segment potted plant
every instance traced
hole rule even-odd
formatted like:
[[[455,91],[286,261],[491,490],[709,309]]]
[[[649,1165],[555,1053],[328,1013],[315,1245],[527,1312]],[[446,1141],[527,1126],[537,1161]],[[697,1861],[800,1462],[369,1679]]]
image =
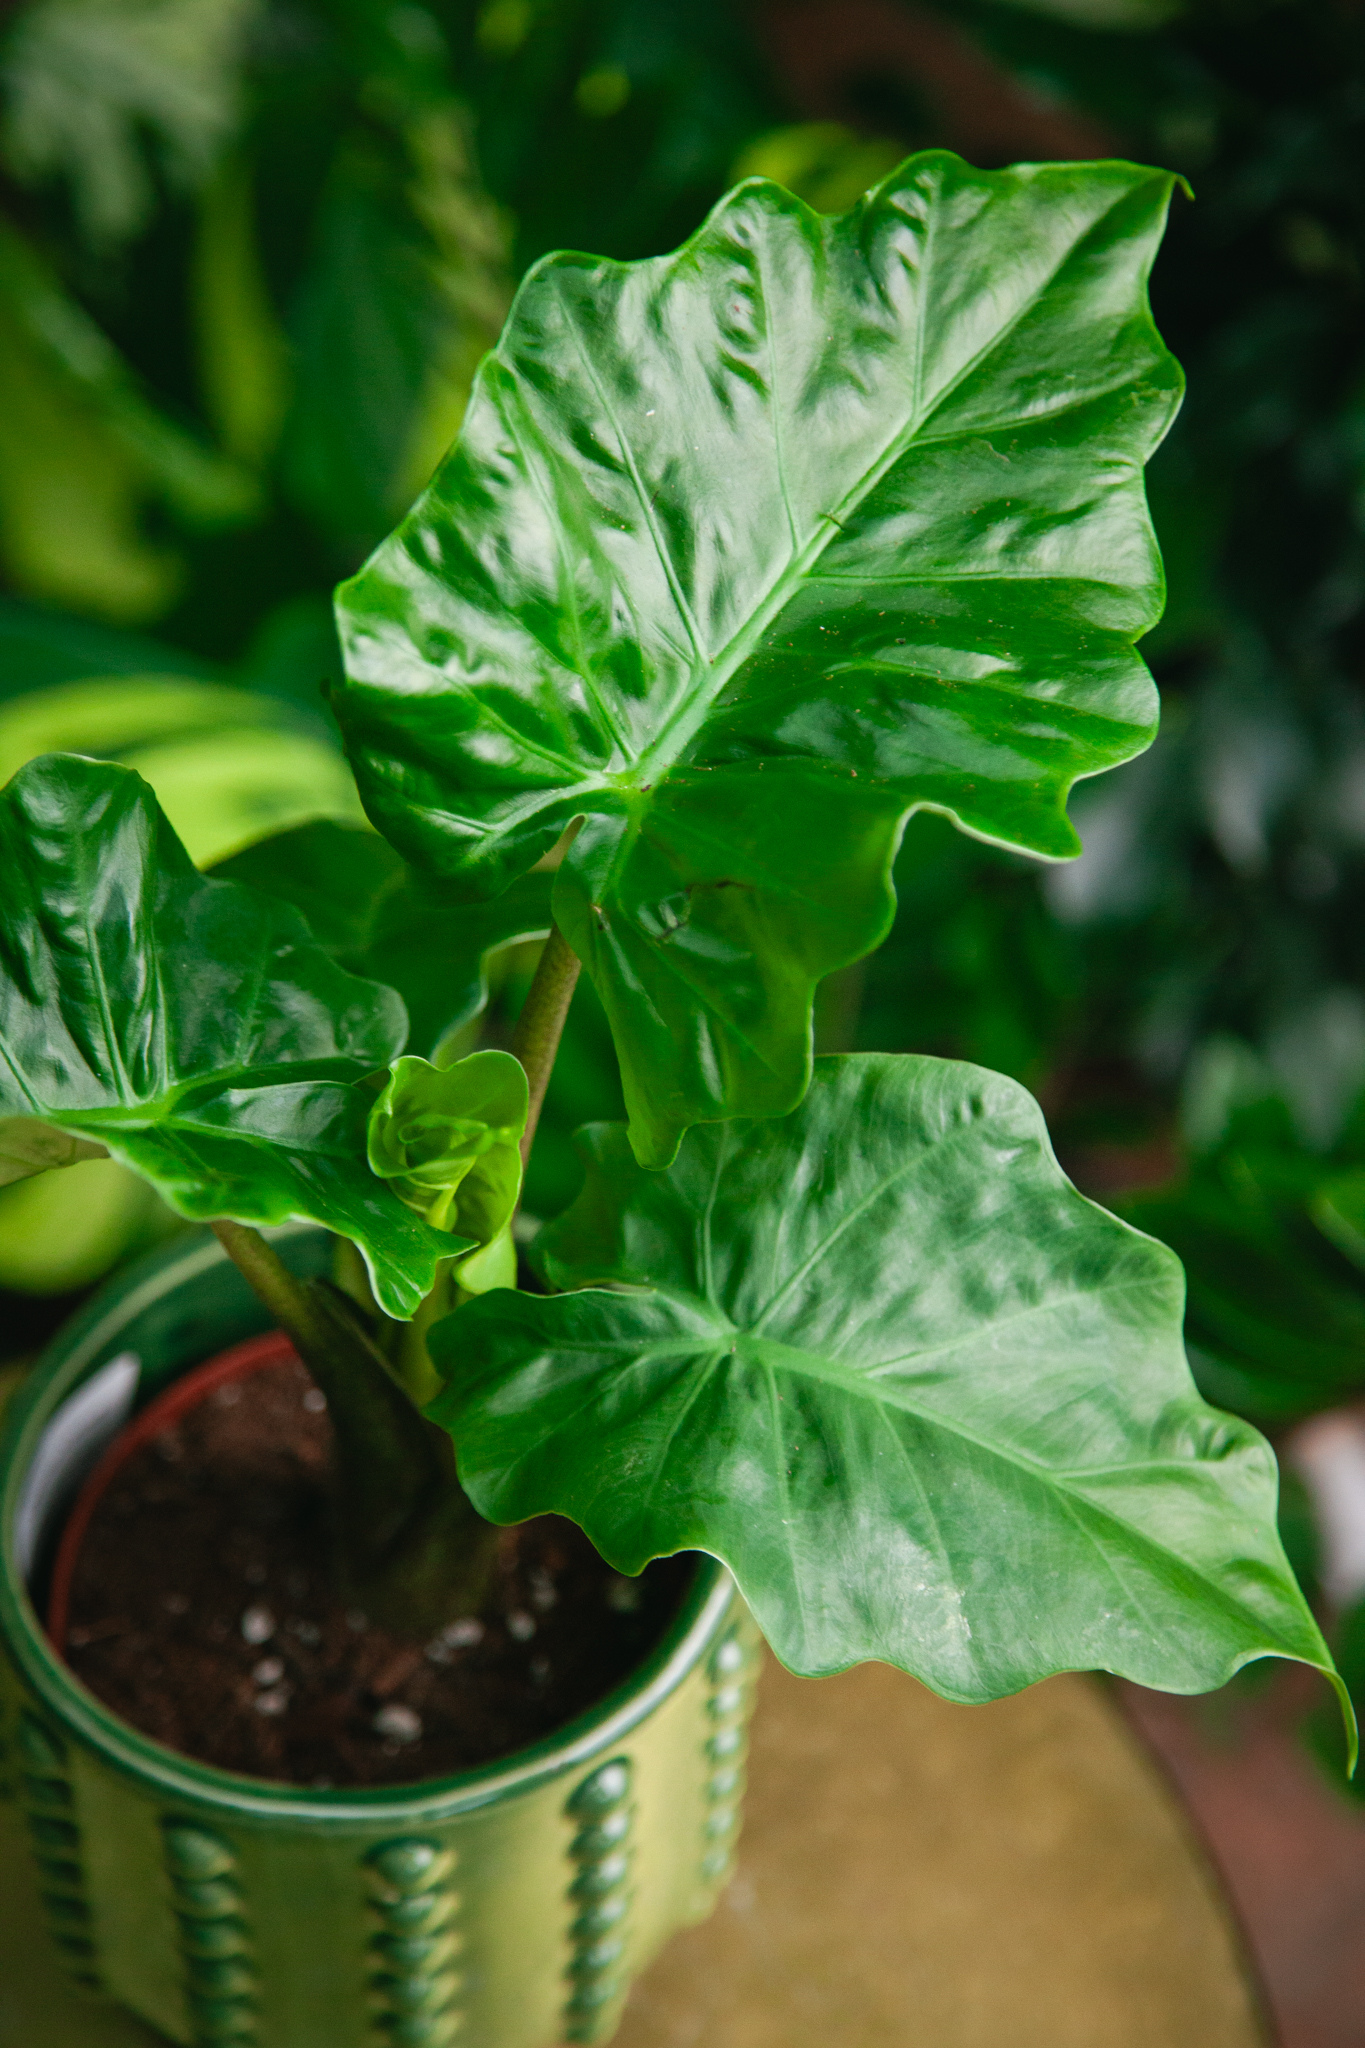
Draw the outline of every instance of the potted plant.
[[[810,1058],[813,989],[886,933],[891,861],[907,815],[928,805],[976,836],[1056,859],[1075,851],[1066,792],[1151,739],[1154,692],[1133,644],[1158,613],[1161,577],[1140,476],[1181,392],[1144,297],[1172,179],[1128,164],[1039,165],[988,174],[937,152],[912,158],[846,216],[826,220],[764,180],[741,185],[676,256],[626,265],[561,254],[533,270],[477,383],[459,443],[411,514],[338,598],[348,676],[332,700],[375,834],[307,825],[200,877],[133,772],[64,755],[31,762],[0,795],[0,1091],[11,1170],[56,1166],[103,1146],[217,1236],[125,1281],[60,1342],[17,1404],[1,1473],[7,1546],[0,1619],[17,1682],[16,1754],[56,1925],[76,1966],[182,2041],[525,2043],[606,2038],[634,1968],[723,1881],[736,1822],[753,1637],[734,1585],[779,1658],[810,1675],[878,1657],[962,1702],[997,1697],[1060,1669],[1100,1667],[1179,1692],[1210,1688],[1263,1655],[1332,1666],[1279,1547],[1269,1447],[1197,1397],[1182,1352],[1176,1259],[1069,1187],[1032,1098],[1001,1076],[928,1057]],[[497,1528],[552,1514],[578,1524],[624,1589],[652,1561],[700,1552],[703,1562],[635,1673],[536,1744],[465,1771],[364,1786],[271,1781],[178,1756],[98,1705],[44,1642],[29,1597],[68,1477],[131,1401],[134,1353],[145,1393],[270,1322],[288,1337],[325,1399],[331,1428],[337,1608],[427,1650],[464,1641],[500,1569]],[[630,1122],[584,1133],[584,1191],[529,1244],[529,1284],[514,1285],[518,1186],[581,963],[611,1019]],[[491,946],[549,927],[512,1045],[455,1057]],[[178,1449],[181,1386],[131,1427]],[[260,1348],[212,1368],[216,1389],[261,1361]],[[244,1614],[251,1655],[278,1637]]]

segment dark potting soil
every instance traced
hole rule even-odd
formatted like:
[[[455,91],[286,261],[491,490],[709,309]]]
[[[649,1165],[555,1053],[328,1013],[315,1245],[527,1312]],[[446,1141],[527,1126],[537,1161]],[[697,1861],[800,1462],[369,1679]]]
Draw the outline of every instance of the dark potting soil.
[[[204,1762],[257,1777],[318,1787],[402,1784],[489,1762],[548,1735],[626,1679],[671,1620],[693,1567],[687,1557],[662,1561],[634,1581],[613,1574],[574,1525],[550,1516],[502,1532],[490,1593],[478,1613],[459,1617],[430,1642],[390,1633],[340,1598],[334,1586],[326,1495],[331,1432],[323,1398],[303,1366],[290,1362],[222,1387],[128,1460],[98,1504],[72,1586],[67,1659],[75,1674],[109,1707],[155,1740]]]

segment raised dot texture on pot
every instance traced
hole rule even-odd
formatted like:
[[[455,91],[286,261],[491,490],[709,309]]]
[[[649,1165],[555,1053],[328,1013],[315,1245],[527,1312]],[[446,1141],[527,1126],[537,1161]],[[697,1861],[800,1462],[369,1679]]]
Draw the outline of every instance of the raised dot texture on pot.
[[[376,1899],[376,1912],[382,1911],[383,1926],[396,1933],[419,1935],[432,1935],[447,1925],[459,1908],[459,1894],[442,1890],[403,1897],[389,1892],[381,1904]]]
[[[566,1811],[571,1818],[593,1816],[617,1808],[628,1796],[631,1783],[630,1766],[624,1759],[601,1767],[581,1784],[566,1804]]]
[[[457,1860],[453,1851],[423,1838],[384,1843],[368,1852],[364,1867],[369,1891],[372,1932],[369,1947],[373,1967],[369,1979],[375,2037],[403,2048],[444,2048],[461,2030],[464,2018],[457,2001],[463,1980],[451,1964],[462,1943],[454,1923],[460,1900],[451,1883]]]
[[[380,1933],[372,1937],[371,1948],[391,1969],[439,1968],[454,1957],[461,1945],[460,1938],[452,1929],[437,1934],[415,1935]]]
[[[398,2044],[398,2048],[442,2048],[456,2038],[462,2024],[461,2016],[457,2014],[438,2016],[396,2016],[386,2025],[383,2039]]]
[[[699,1871],[704,1888],[712,1893],[726,1880],[732,1868],[734,1840],[741,1820],[737,1802],[742,1794],[747,1743],[747,1725],[752,1703],[753,1652],[737,1627],[731,1629],[713,1649],[707,1667],[710,1686],[706,1711],[713,1730],[702,1747],[707,1769]]]
[[[68,1774],[65,1743],[29,1708],[19,1715],[15,1744],[20,1770],[17,1788],[38,1870],[42,1905],[58,1957],[70,1979],[86,1991],[102,1989],[97,1960],[97,1947],[89,1932],[90,1918],[80,1828],[74,1816],[76,1801]]]
[[[619,1923],[627,1908],[628,1900],[621,1893],[609,1894],[602,1900],[579,1914],[572,1925],[571,1934],[575,1941],[591,1941]]]
[[[66,1766],[65,1746],[55,1733],[46,1728],[36,1715],[26,1710],[20,1717],[17,1741],[18,1755],[30,1770],[44,1775],[59,1776],[65,1772]]]
[[[203,1829],[171,1823],[164,1826],[163,1835],[167,1867],[174,1878],[191,1881],[227,1877],[234,1871],[236,1859],[232,1850],[219,1838]]]
[[[632,1770],[630,1760],[618,1757],[598,1767],[578,1785],[565,1803],[565,1817],[578,1825],[569,1845],[569,1857],[576,1870],[568,1890],[575,1914],[570,1927],[571,1953],[567,1972],[572,1988],[563,2013],[564,2039],[571,2043],[596,2041],[611,2033],[628,1984],[619,1969],[628,1947],[625,1931],[629,1905],[630,1839],[635,1815],[631,1804]]]
[[[608,1814],[590,1826],[582,1829],[575,1835],[569,1852],[578,1862],[597,1862],[624,1843],[631,1829],[631,1815],[627,1809],[623,1808],[617,1812]]]
[[[387,1845],[371,1854],[368,1863],[378,1878],[402,1894],[424,1891],[445,1882],[454,1867],[454,1853],[435,1844],[419,1840],[406,1840]]]
[[[197,2048],[249,2048],[258,2038],[257,1992],[258,1980],[249,1921],[234,1848],[214,1831],[181,1821],[166,1821],[162,1828],[163,1852],[177,1923],[187,2012]]]
[[[629,1855],[623,1850],[619,1850],[597,1862],[585,1864],[571,1886],[571,1897],[578,1899],[593,1899],[614,1893],[629,1874]]]

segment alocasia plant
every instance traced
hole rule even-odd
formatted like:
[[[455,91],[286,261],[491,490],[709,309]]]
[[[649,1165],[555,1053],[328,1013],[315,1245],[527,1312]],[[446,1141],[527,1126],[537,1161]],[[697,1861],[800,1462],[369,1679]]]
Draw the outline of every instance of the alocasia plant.
[[[1155,691],[1132,643],[1159,615],[1162,579],[1141,474],[1180,400],[1181,374],[1152,326],[1144,290],[1173,180],[1129,165],[1046,165],[992,175],[935,152],[913,159],[847,216],[827,220],[762,180],[743,185],[675,257],[624,265],[564,254],[536,266],[477,381],[459,444],[415,510],[339,597],[348,679],[335,699],[367,809],[396,847],[481,896],[497,894],[583,819],[555,886],[556,921],[596,979],[616,1035],[637,1157],[663,1166],[693,1121],[793,1108],[809,1076],[809,1008],[817,980],[878,944],[892,921],[889,869],[908,811],[932,805],[977,836],[1054,858],[1079,850],[1064,807],[1070,784],[1138,753],[1155,732]]]
[[[892,912],[889,869],[907,814],[928,805],[970,833],[1055,859],[1074,851],[1067,790],[1148,742],[1156,706],[1135,642],[1159,611],[1162,583],[1140,473],[1179,400],[1180,376],[1151,324],[1144,288],[1173,181],[1126,163],[978,172],[938,152],[911,159],[847,216],[829,221],[762,180],[743,185],[675,257],[627,265],[557,255],[533,270],[479,379],[459,443],[412,514],[339,598],[349,673],[333,702],[377,837],[317,824],[255,847],[211,880],[194,875],[144,787],[126,769],[55,757],[25,769],[5,794],[4,1006],[0,1019],[6,1170],[102,1142],[217,1231],[326,1385],[339,1437],[345,1559],[417,1627],[477,1587],[496,1520],[553,1510],[574,1517],[620,1570],[693,1547],[727,1561],[780,1656],[809,1673],[881,1657],[958,1699],[991,1698],[1059,1668],[1101,1666],[1182,1692],[1220,1684],[1248,1659],[1276,1654],[1332,1669],[1275,1535],[1275,1462],[1257,1434],[1199,1400],[1181,1350],[1182,1281],[1175,1257],[1069,1187],[1030,1097],[999,1075],[923,1057],[810,1060],[813,986],[878,943]],[[600,990],[620,1057],[631,1123],[587,1132],[584,1192],[529,1248],[539,1287],[517,1289],[508,1226],[580,961]],[[448,1058],[494,946],[549,931],[511,1046]],[[256,1225],[303,1214],[338,1232],[340,1289],[296,1283]],[[409,1052],[400,990],[421,1018]]]

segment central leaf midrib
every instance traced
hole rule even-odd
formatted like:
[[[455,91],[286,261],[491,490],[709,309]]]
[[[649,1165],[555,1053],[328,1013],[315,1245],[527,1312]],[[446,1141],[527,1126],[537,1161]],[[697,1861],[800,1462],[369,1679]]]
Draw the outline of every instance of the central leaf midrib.
[[[804,1377],[870,1404],[875,1414],[889,1426],[893,1413],[906,1413],[927,1428],[976,1448],[983,1456],[1015,1470],[1058,1496],[1059,1507],[1073,1518],[1083,1539],[1098,1551],[1108,1569],[1117,1575],[1117,1566],[1094,1524],[1121,1532],[1126,1545],[1194,1577],[1215,1597],[1223,1612],[1236,1619],[1246,1612],[1202,1565],[1159,1541],[1087,1490],[1083,1479],[1102,1479],[1117,1468],[1109,1464],[1075,1476],[1070,1469],[1050,1467],[1006,1445],[982,1437],[949,1416],[911,1402],[880,1399],[875,1386],[833,1370],[821,1356],[771,1339],[753,1338],[742,1329],[737,1332],[738,1348],[676,1337],[633,1347],[625,1334],[622,1348],[634,1348],[637,1362],[691,1352],[700,1368],[703,1387],[716,1371],[739,1363],[747,1351],[767,1381],[771,1424],[780,1442],[781,1400],[777,1383],[784,1372],[794,1378]],[[696,1403],[701,1387],[688,1387],[682,1415],[673,1418],[664,1447],[655,1446],[651,1464],[660,1477],[677,1440],[682,1420]],[[589,1380],[578,1413],[596,1407],[601,1397],[600,1381]],[[1134,1471],[1175,1464],[1178,1460],[1163,1457],[1127,1468]],[[948,1576],[957,1581],[949,1550],[941,1552]],[[898,1437],[893,1437],[911,1471],[915,1466]],[[1138,1597],[1120,1576],[1120,1588],[1128,1600]],[[793,1568],[792,1585],[799,1593],[801,1572]],[[786,1474],[780,1471],[777,1482],[786,1490]],[[1301,1655],[1303,1651],[1289,1648],[1285,1654]],[[679,1295],[666,1297],[680,1304]]]
[[[950,1416],[910,1400],[879,1398],[876,1386],[848,1369],[831,1370],[820,1354],[740,1331],[738,1356],[749,1348],[764,1375],[774,1387],[782,1370],[795,1378],[804,1377],[871,1404],[878,1415],[886,1419],[892,1411],[907,1414],[927,1428],[972,1446],[987,1457],[1019,1471],[1046,1488],[1051,1487],[1075,1510],[1124,1531],[1129,1538],[1162,1558],[1170,1557],[1216,1591],[1228,1610],[1235,1605],[1204,1569],[1162,1543],[1094,1497],[1070,1468],[1054,1468],[998,1441],[985,1438]],[[1083,1476],[1101,1478],[1116,1468],[1109,1464]],[[1173,1462],[1169,1459],[1144,1460],[1141,1469]],[[776,1352],[779,1358],[767,1359],[763,1352]]]
[[[68,1130],[91,1124],[110,1129],[168,1125],[182,1119],[187,1128],[210,1128],[225,1135],[231,1134],[228,1126],[191,1124],[190,1114],[198,1101],[211,1100],[237,1087],[260,1095],[285,1087],[328,1085],[344,1088],[354,1085],[355,1077],[322,1070],[334,1064],[326,1059],[316,1062],[282,1063],[266,1068],[241,1067],[182,1082],[152,1097],[90,1105],[35,1105],[36,1116]]]
[[[847,490],[832,511],[817,514],[815,528],[803,549],[789,560],[749,618],[713,660],[704,659],[690,609],[678,586],[676,569],[660,535],[629,443],[601,389],[575,322],[568,318],[578,350],[610,421],[680,615],[696,648],[697,661],[681,703],[664,721],[656,737],[638,758],[640,776],[656,780],[674,764],[705,720],[711,706],[800,585],[813,562],[819,559],[848,515],[874,490],[922,427],[1037,305],[1080,245],[1119,202],[1115,199],[1066,246],[1042,282],[925,406],[919,387],[925,295],[921,296],[921,326],[914,399],[907,421],[887,442],[882,453]]]

